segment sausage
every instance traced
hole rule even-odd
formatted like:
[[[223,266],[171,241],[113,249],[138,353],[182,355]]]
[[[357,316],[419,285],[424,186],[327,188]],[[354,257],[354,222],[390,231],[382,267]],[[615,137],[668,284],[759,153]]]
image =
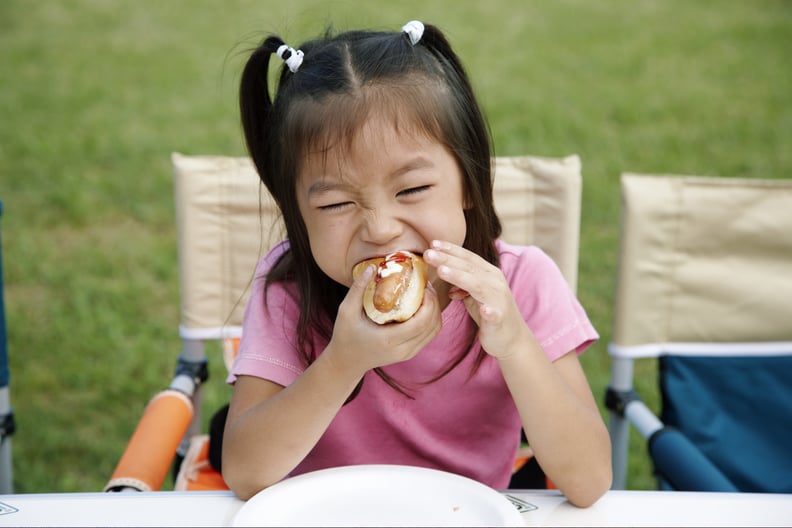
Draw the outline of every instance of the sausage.
[[[394,322],[402,322],[412,317],[422,304],[424,292],[427,280],[427,266],[420,255],[414,254],[408,251],[397,251],[386,256],[360,262],[353,267],[352,273],[355,278],[371,264],[377,265],[377,270],[373,278],[366,287],[363,297],[363,307],[367,316],[377,324],[384,324]]]
[[[373,300],[374,307],[379,311],[384,313],[393,310],[398,305],[398,301],[402,293],[407,290],[407,286],[412,275],[413,269],[412,259],[408,256],[399,253],[389,256],[378,266],[375,281],[376,285]]]

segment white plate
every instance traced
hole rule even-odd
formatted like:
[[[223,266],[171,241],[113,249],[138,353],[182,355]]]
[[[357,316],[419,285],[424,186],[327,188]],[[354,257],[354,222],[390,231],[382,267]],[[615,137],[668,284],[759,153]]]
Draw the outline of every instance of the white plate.
[[[524,520],[513,504],[497,491],[466,477],[431,469],[397,465],[360,465],[327,469],[292,477],[261,491],[240,508],[233,521],[234,526],[525,526]]]

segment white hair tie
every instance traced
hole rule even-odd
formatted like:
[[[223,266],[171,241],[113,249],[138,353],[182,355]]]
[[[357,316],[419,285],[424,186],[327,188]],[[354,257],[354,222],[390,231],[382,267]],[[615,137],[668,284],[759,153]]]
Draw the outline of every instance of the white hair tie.
[[[409,22],[402,27],[402,31],[408,35],[410,41],[413,46],[417,44],[421,40],[424,30],[424,25],[422,22],[415,20]]]
[[[277,56],[283,60],[289,68],[292,73],[296,73],[302,63],[304,55],[303,50],[296,50],[283,43],[276,51]]]

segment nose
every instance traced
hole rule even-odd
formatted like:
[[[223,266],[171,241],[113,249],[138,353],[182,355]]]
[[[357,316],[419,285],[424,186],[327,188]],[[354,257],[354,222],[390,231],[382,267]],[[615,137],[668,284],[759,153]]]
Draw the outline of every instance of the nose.
[[[362,235],[366,242],[378,245],[386,245],[397,237],[399,237],[403,230],[403,224],[393,213],[386,208],[370,209],[365,214],[362,227]]]

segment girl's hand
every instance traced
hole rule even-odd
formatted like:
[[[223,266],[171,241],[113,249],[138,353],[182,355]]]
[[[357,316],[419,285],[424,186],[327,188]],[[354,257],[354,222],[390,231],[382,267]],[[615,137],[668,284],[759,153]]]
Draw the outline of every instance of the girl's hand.
[[[520,344],[533,337],[517,307],[508,284],[501,270],[476,254],[457,245],[442,241],[433,241],[430,249],[424,252],[424,260],[430,265],[436,268],[438,277],[451,285],[449,297],[455,300],[463,300],[468,312],[479,327],[479,339],[486,352],[494,357],[505,358],[519,350]]]
[[[375,266],[370,265],[352,284],[346,297],[340,305],[331,340],[325,353],[332,350],[334,361],[340,368],[358,371],[360,375],[373,368],[407,360],[413,357],[438,334],[441,328],[441,313],[436,293],[429,283],[427,284],[422,305],[413,317],[402,323],[379,325],[371,321],[365,314],[363,307],[363,293],[375,270]]]

